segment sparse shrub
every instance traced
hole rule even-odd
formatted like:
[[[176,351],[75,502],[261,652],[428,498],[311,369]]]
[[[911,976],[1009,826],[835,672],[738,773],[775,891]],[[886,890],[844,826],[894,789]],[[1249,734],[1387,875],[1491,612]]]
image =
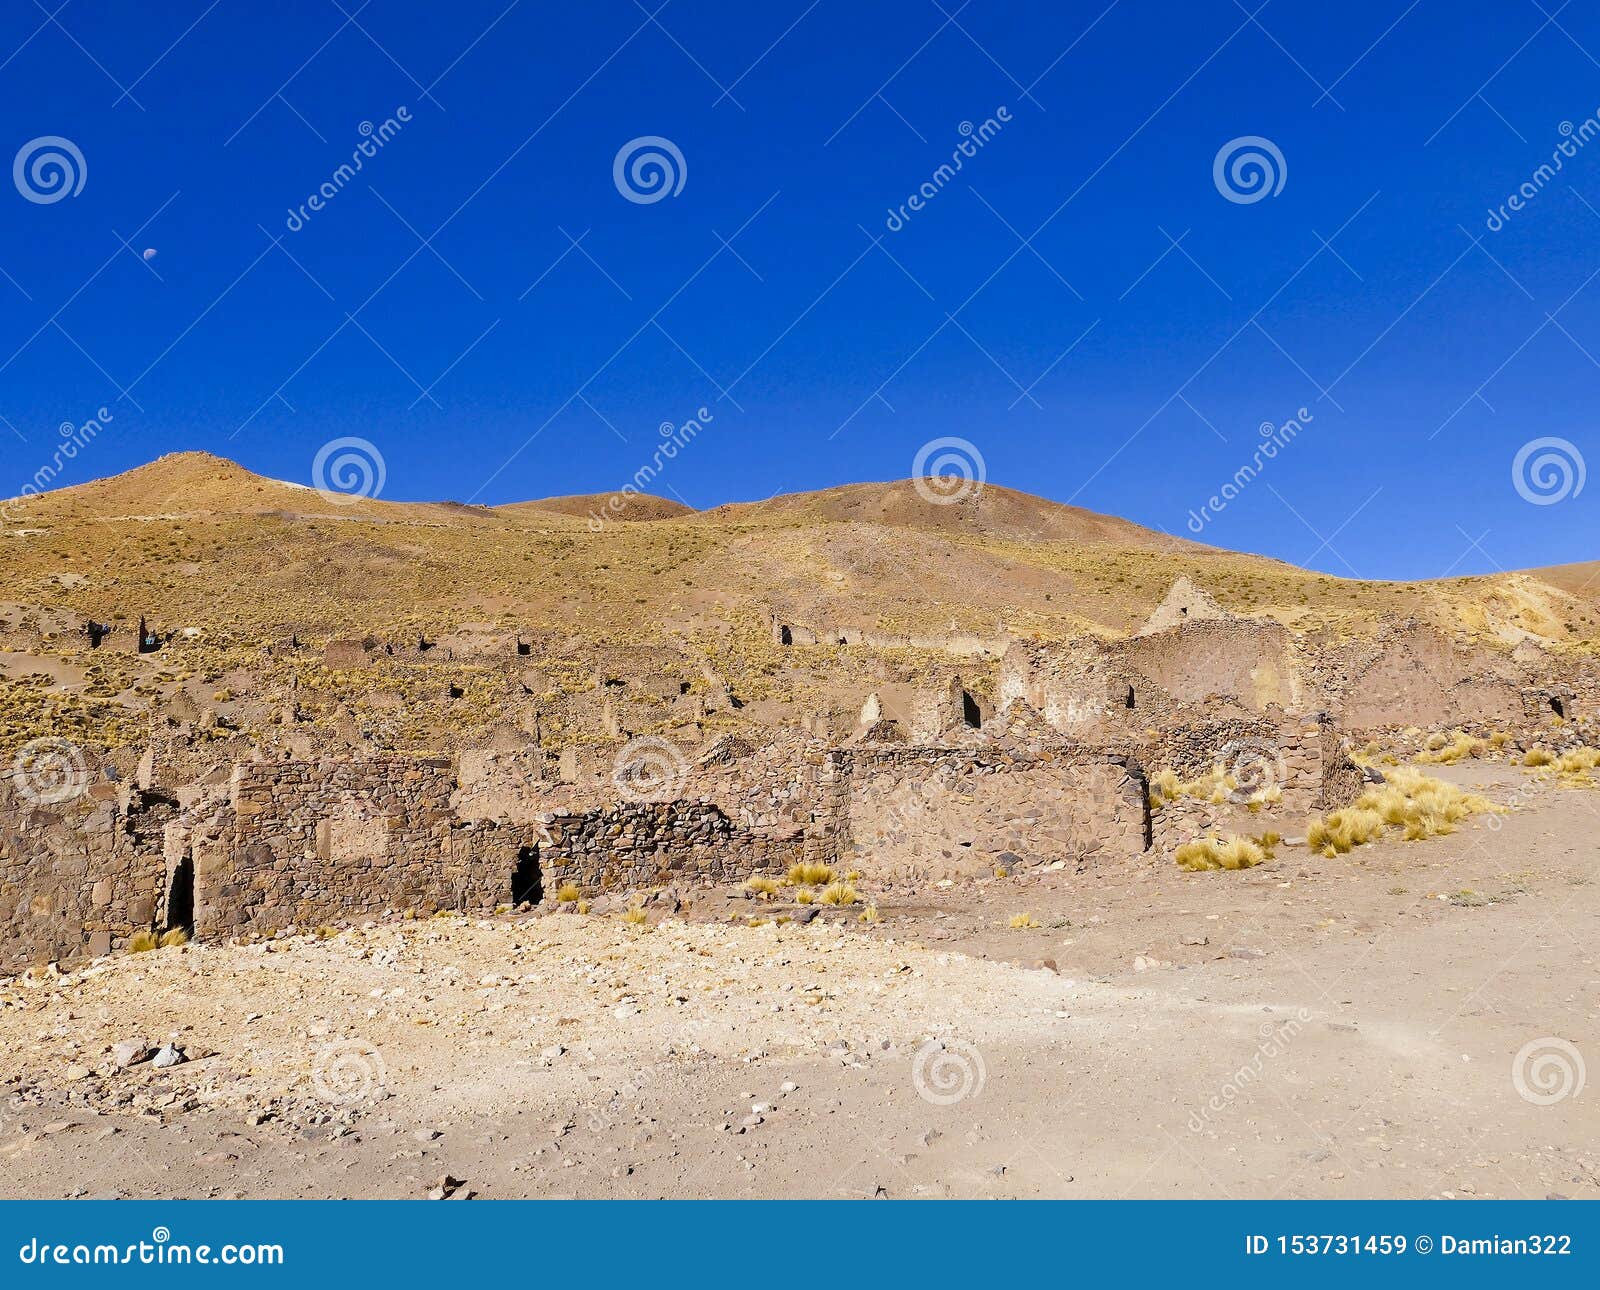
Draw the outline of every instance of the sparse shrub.
[[[1189,871],[1242,870],[1261,864],[1268,856],[1266,849],[1252,839],[1230,834],[1222,838],[1210,837],[1199,839],[1180,845],[1173,854],[1179,868]]]
[[[576,903],[575,912],[580,915],[584,915],[588,914],[590,907],[589,902],[580,899]]]
[[[181,946],[187,944],[189,939],[188,933],[183,928],[172,928],[163,933],[159,939],[159,946],[163,948]]]
[[[1467,759],[1481,757],[1486,747],[1484,742],[1459,731],[1450,736],[1436,733],[1426,740],[1426,750],[1417,756],[1416,761],[1425,764],[1454,764]]]
[[[1014,914],[1009,921],[1009,927],[1016,929],[1032,929],[1041,926],[1031,913],[1025,913]]]
[[[795,899],[797,904],[809,905],[815,902],[815,893],[813,889],[809,887],[801,887],[796,892]]]
[[[882,921],[881,917],[875,905],[869,905],[858,915],[858,920],[863,923],[870,924],[877,923]]]
[[[634,902],[622,915],[623,922],[631,926],[641,926],[647,923],[648,916],[642,904]]]
[[[824,886],[834,881],[834,872],[830,866],[819,862],[803,862],[793,865],[787,872],[787,879],[790,884],[802,887]]]
[[[1554,755],[1545,749],[1536,747],[1528,750],[1522,760],[1522,766],[1533,768],[1548,766],[1555,760]]]
[[[778,880],[764,875],[758,875],[750,878],[744,885],[744,889],[767,900],[780,890],[781,884]]]
[[[857,903],[858,897],[856,890],[849,882],[834,882],[822,890],[819,898],[823,904],[834,906],[847,906]]]
[[[574,883],[569,881],[560,885],[555,893],[555,898],[558,902],[566,903],[580,900],[582,895],[581,889]]]
[[[127,947],[128,953],[138,953],[147,952],[157,948],[159,944],[159,939],[155,932],[148,930],[141,930],[133,935],[129,940]]]
[[[1408,768],[1396,768],[1387,773],[1387,782],[1362,794],[1352,806],[1308,823],[1307,845],[1330,858],[1375,840],[1388,828],[1399,828],[1405,841],[1417,841],[1453,833],[1458,822],[1474,814],[1504,810],[1484,798]]]

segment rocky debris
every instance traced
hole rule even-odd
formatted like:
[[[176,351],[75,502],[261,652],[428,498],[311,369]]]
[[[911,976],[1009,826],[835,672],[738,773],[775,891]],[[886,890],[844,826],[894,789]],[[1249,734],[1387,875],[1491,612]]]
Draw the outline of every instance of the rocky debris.
[[[119,1071],[152,1058],[154,1052],[143,1039],[128,1039],[120,1042],[113,1047],[110,1060]]]
[[[188,1060],[184,1050],[173,1044],[169,1043],[162,1046],[150,1060],[152,1067],[159,1069],[165,1069],[179,1065]]]
[[[465,1200],[473,1198],[473,1193],[467,1189],[465,1181],[454,1177],[447,1173],[436,1180],[427,1193],[427,1198],[431,1200]]]

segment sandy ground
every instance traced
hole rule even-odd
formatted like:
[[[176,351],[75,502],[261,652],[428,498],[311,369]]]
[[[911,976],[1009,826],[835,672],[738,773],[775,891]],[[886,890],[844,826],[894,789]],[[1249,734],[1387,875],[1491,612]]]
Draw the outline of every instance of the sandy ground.
[[[1424,844],[1380,843],[1333,861],[1291,847],[1256,871],[1189,875],[1163,864],[876,893],[881,923],[829,916],[804,927],[728,923],[727,912],[773,913],[747,901],[705,900],[640,930],[609,914],[399,921],[253,946],[194,945],[108,959],[67,975],[36,973],[0,985],[0,1196],[425,1196],[448,1175],[453,1196],[707,1196],[1592,1197],[1600,1195],[1600,1090],[1581,1087],[1600,1051],[1600,791],[1558,789],[1507,766],[1474,764],[1438,772],[1518,809]],[[185,1049],[182,1065],[117,1067],[112,1046],[131,1038]],[[1007,926],[1026,911],[1039,927]]]

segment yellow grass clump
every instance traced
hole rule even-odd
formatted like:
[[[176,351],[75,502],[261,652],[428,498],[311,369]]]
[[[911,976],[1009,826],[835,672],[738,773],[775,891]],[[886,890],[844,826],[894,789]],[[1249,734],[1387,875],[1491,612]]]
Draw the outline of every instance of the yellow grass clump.
[[[1483,741],[1458,731],[1449,736],[1437,733],[1430,736],[1426,742],[1425,750],[1416,757],[1417,762],[1425,764],[1454,764],[1467,759],[1481,757],[1488,746]]]
[[[166,931],[159,939],[159,946],[163,948],[181,946],[187,944],[189,939],[188,933],[183,928],[174,928]]]
[[[574,883],[569,881],[560,885],[554,894],[555,899],[559,902],[566,903],[580,900],[582,895],[581,889]]]
[[[152,950],[159,946],[159,939],[155,932],[148,930],[141,930],[133,935],[129,940],[127,947],[129,953],[140,953]]]
[[[777,880],[767,876],[758,875],[750,878],[744,885],[746,890],[757,896],[768,899],[781,889],[781,883]]]
[[[809,905],[815,902],[815,891],[809,887],[801,887],[796,892],[795,898],[797,903],[804,905]]]
[[[1009,926],[1014,929],[1031,929],[1041,926],[1031,913],[1020,913],[1010,917]]]
[[[1533,768],[1548,766],[1555,760],[1554,754],[1545,749],[1536,747],[1528,750],[1522,760],[1522,766]]]
[[[847,882],[834,882],[823,889],[820,895],[821,902],[826,905],[837,906],[848,906],[857,902],[858,896],[854,887]]]
[[[1179,867],[1188,871],[1239,870],[1254,867],[1269,857],[1269,849],[1254,839],[1229,834],[1224,837],[1208,837],[1181,844],[1173,854]]]
[[[1362,794],[1351,806],[1308,823],[1307,845],[1330,858],[1379,839],[1387,828],[1400,829],[1404,841],[1417,841],[1453,833],[1458,822],[1473,815],[1504,810],[1486,799],[1412,769],[1396,767],[1387,773],[1387,782]]]
[[[647,922],[648,916],[641,903],[634,903],[622,914],[622,921],[631,926],[642,926]]]
[[[804,862],[793,865],[787,872],[787,879],[790,884],[802,887],[824,886],[834,881],[834,872],[830,866],[819,862]]]
[[[858,921],[868,924],[873,924],[882,921],[879,913],[875,905],[868,905],[858,916]]]

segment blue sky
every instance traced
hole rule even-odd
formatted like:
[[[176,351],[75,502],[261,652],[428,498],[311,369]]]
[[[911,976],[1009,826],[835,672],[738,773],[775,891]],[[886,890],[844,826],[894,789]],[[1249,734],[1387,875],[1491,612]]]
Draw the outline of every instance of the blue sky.
[[[0,13],[0,153],[59,136],[83,156],[82,191],[48,202],[0,184],[0,494],[16,492],[55,451],[59,427],[110,409],[114,419],[58,482],[111,474],[175,449],[207,449],[279,478],[308,481],[318,449],[344,435],[369,439],[385,458],[385,498],[499,501],[620,488],[656,450],[659,426],[710,411],[713,419],[652,486],[696,506],[908,474],[922,445],[950,435],[970,442],[989,480],[1190,535],[1201,511],[1204,539],[1351,576],[1420,577],[1595,558],[1600,483],[1516,487],[1512,464],[1525,443],[1549,437],[1572,470],[1600,456],[1600,139],[1579,145],[1600,107],[1600,12],[1555,0],[1354,0],[1337,6],[1224,0],[988,4],[941,0],[545,4],[522,0],[105,3],[11,0]],[[684,159],[682,191],[653,202],[627,200],[613,179],[618,150],[646,135],[668,139]],[[1282,155],[1282,188],[1255,201],[1228,200],[1213,177],[1219,149],[1254,136]],[[1305,429],[1219,511],[1205,507],[1275,426],[1307,409]],[[398,129],[297,231],[290,218],[387,119]],[[985,120],[996,125],[945,180],[934,174]],[[1535,194],[1497,222],[1489,216],[1526,182]],[[935,194],[901,220],[888,218],[927,182]],[[1566,138],[1561,173],[1533,180]]]

